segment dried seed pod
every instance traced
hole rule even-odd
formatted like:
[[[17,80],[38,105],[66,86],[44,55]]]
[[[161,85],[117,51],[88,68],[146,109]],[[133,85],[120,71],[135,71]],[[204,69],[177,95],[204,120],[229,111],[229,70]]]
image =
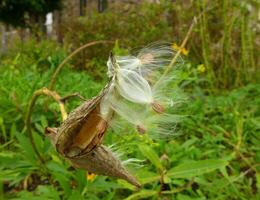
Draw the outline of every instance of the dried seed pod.
[[[134,185],[139,188],[141,185],[134,176],[130,174],[122,164],[116,157],[112,152],[112,151],[103,145],[99,146],[97,146],[91,151],[83,155],[77,156],[69,159],[74,167],[79,168],[85,169],[90,172],[97,174],[103,175],[110,176],[123,179]]]
[[[105,132],[106,128],[102,118],[100,114],[100,102],[102,98],[106,93],[110,85],[109,83],[101,92],[100,94],[90,100],[85,102],[70,113],[66,120],[62,123],[58,130],[57,135],[57,139],[56,148],[58,152],[67,157],[72,150],[79,149],[81,153],[85,153],[91,150],[95,146],[100,142],[95,139],[97,135],[104,134],[101,131]],[[101,123],[102,127],[99,127]]]
[[[123,166],[118,158],[105,146],[101,145],[103,137],[108,125],[107,121],[102,118],[100,112],[100,103],[103,97],[108,91],[110,84],[107,85],[99,95],[84,103],[69,114],[68,117],[61,125],[58,129],[50,128],[46,128],[46,134],[51,136],[52,141],[56,147],[56,150],[65,157],[70,160],[73,166],[98,174],[121,178],[138,187],[140,187],[140,185],[134,176],[129,173]]]
[[[57,134],[53,134],[56,129],[48,129],[46,132],[52,140],[56,147],[57,151],[70,160],[75,167],[82,168],[94,173],[122,178],[139,187],[140,185],[136,180],[122,165],[109,149],[102,145],[102,140],[109,124],[114,115],[118,115],[127,121],[136,126],[138,132],[141,134],[147,133],[155,138],[158,133],[166,138],[174,133],[177,121],[175,116],[164,112],[171,98],[168,94],[172,89],[169,85],[170,81],[176,76],[165,76],[165,72],[169,69],[168,65],[172,65],[172,59],[175,53],[169,45],[159,44],[155,44],[143,49],[135,56],[115,56],[111,53],[107,63],[108,67],[108,76],[110,80],[107,86],[102,90],[100,94],[89,101],[84,103],[73,111],[57,130]],[[155,112],[151,112],[151,107]],[[181,64],[180,59],[177,63]],[[170,87],[170,91],[168,91],[168,87]]]

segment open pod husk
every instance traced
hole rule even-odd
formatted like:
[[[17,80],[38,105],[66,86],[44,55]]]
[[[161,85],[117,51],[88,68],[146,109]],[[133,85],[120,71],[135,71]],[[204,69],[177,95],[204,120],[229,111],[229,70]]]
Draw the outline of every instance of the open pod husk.
[[[99,145],[101,146],[97,146],[88,153],[85,154],[77,157],[71,158],[69,158],[69,159],[74,167],[81,168],[94,173],[96,174],[109,176],[118,178],[123,179],[134,185],[138,188],[142,186],[140,184],[134,176],[124,167],[119,159],[114,155],[112,151],[105,146],[103,145]]]
[[[70,113],[65,121],[63,122],[59,128],[46,128],[46,133],[51,139],[57,151],[70,161],[74,167],[83,169],[96,174],[110,176],[123,179],[136,186],[137,187],[141,186],[134,176],[122,165],[120,160],[113,154],[114,153],[102,144],[102,140],[107,128],[108,123],[100,116],[100,102],[102,98],[106,93],[110,85],[109,83],[101,92],[99,95],[85,102]]]

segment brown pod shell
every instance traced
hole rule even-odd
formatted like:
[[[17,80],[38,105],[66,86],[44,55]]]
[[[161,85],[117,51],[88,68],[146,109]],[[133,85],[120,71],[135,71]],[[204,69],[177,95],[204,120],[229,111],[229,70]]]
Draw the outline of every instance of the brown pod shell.
[[[134,176],[130,173],[128,171],[122,164],[119,159],[115,156],[113,152],[105,146],[103,145],[99,145],[101,146],[97,146],[89,152],[83,155],[77,156],[72,158],[68,158],[71,162],[74,167],[84,169],[90,172],[101,175],[109,176],[118,178],[123,179],[134,185],[139,188],[141,185]]]
[[[99,95],[85,102],[70,113],[67,118],[58,129],[47,128],[46,133],[51,139],[55,145],[57,151],[65,157],[70,160],[74,167],[83,169],[96,174],[110,176],[123,179],[140,188],[140,184],[133,175],[124,168],[120,161],[113,153],[113,152],[103,145],[101,145],[103,137],[107,128],[108,123],[100,116],[100,102],[109,89],[110,83],[100,92]]]
[[[70,113],[65,121],[61,125],[58,130],[57,135],[57,139],[56,148],[58,152],[66,156],[70,153],[71,149],[76,148],[80,149],[80,152],[84,150],[84,152],[92,150],[87,148],[90,144],[91,147],[96,146],[90,143],[95,141],[93,141],[96,135],[100,134],[99,130],[96,128],[103,119],[101,118],[99,110],[100,110],[100,102],[102,98],[106,93],[110,85],[109,83],[101,92],[98,96],[96,96],[90,100],[85,102]]]

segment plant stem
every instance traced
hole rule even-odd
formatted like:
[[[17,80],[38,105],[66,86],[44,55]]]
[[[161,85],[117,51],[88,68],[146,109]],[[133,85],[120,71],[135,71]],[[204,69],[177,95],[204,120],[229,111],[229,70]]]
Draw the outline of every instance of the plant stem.
[[[48,88],[51,90],[55,89],[54,88],[55,83],[58,75],[64,65],[74,56],[82,50],[86,48],[97,44],[108,43],[113,43],[113,41],[102,40],[100,41],[93,41],[83,45],[83,46],[80,47],[75,50],[60,63],[57,68],[53,74]]]
[[[179,49],[173,58],[168,66],[165,70],[162,76],[162,77],[166,75],[171,69],[179,56],[181,52],[181,51],[185,46],[187,42],[191,35],[194,25],[197,24],[197,17],[194,17],[192,22],[183,41],[182,41],[181,45]]]
[[[51,97],[56,101],[57,101],[60,107],[62,118],[63,122],[67,117],[67,114],[64,103],[61,101],[61,97],[54,91],[50,91],[50,90],[46,88],[42,88],[38,90],[34,92],[34,93],[29,104],[29,105],[26,117],[26,121],[25,123],[29,138],[36,155],[42,164],[44,164],[44,159],[40,154],[38,150],[34,141],[33,134],[32,135],[31,120],[32,112],[35,104],[39,96],[44,95],[50,96]]]

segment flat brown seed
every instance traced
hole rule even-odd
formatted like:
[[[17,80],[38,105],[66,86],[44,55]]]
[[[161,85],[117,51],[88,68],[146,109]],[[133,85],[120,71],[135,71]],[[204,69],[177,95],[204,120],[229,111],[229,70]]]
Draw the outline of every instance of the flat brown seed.
[[[160,114],[164,112],[165,110],[165,109],[159,102],[155,101],[150,105],[152,105],[152,109],[156,112]]]
[[[143,55],[140,57],[141,64],[146,64],[151,63],[154,59],[154,57],[151,53],[147,53]]]
[[[136,127],[138,132],[141,134],[145,134],[146,130],[142,125],[137,125],[137,127]]]

